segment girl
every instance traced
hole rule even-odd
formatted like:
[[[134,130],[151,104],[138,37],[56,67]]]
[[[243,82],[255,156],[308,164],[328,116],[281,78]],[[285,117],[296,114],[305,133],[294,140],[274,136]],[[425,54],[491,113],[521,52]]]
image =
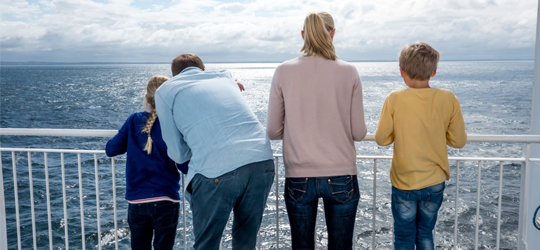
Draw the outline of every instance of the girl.
[[[156,75],[149,80],[144,102],[148,112],[139,112],[131,114],[115,136],[109,140],[106,146],[106,153],[110,158],[127,152],[126,171],[126,199],[129,203],[128,212],[128,222],[131,233],[131,249],[152,249],[152,240],[154,249],[173,249],[179,213],[179,182],[180,176],[179,169],[186,174],[188,162],[178,166],[168,157],[166,144],[163,140],[160,127],[155,108],[154,98],[155,90],[170,78],[164,76]]]
[[[292,249],[314,249],[315,240],[314,236],[318,202],[319,198],[323,198],[328,235],[328,249],[352,249],[353,235],[356,211],[360,195],[358,190],[355,141],[363,140],[367,132],[364,116],[362,89],[359,76],[354,66],[337,58],[333,44],[333,38],[336,32],[332,16],[326,12],[308,13],[301,34],[304,41],[303,56],[283,63],[277,67],[271,85],[267,123],[267,132],[270,139],[282,139],[286,179],[284,196],[291,228]]]

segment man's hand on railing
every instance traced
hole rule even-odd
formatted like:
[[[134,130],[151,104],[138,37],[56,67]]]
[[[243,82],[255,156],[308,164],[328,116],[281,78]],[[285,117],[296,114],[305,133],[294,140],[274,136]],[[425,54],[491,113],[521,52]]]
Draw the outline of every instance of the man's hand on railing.
[[[237,81],[239,80],[235,79],[235,81],[239,88],[241,92],[245,91],[245,89],[244,85]]]

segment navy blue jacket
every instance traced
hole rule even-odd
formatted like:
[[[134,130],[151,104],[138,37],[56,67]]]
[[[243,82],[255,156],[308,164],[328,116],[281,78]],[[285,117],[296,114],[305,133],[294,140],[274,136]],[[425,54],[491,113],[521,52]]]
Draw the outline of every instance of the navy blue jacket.
[[[111,157],[119,155],[127,152],[126,171],[126,200],[140,200],[166,196],[174,200],[179,200],[179,183],[180,175],[179,170],[187,174],[187,167],[189,162],[177,165],[167,156],[167,147],[162,138],[162,134],[158,118],[155,122],[151,130],[151,135],[153,140],[152,153],[149,155],[143,150],[147,142],[148,134],[142,131],[150,115],[148,112],[140,112],[131,114],[115,136],[108,141],[105,149],[107,156]]]

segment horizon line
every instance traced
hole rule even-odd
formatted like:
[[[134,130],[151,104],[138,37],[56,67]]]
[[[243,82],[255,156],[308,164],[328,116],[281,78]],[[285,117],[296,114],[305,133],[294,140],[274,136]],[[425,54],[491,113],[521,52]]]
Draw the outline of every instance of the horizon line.
[[[0,65],[22,65],[26,64],[30,65],[51,64],[56,64],[60,65],[65,64],[170,64],[170,62],[61,62],[39,61],[0,61]],[[533,61],[536,59],[532,58],[533,59],[460,59],[444,60],[440,60],[441,62],[448,61]],[[211,64],[234,63],[282,63],[285,61],[210,61],[205,63]],[[394,60],[347,60],[347,62],[398,62],[395,58]]]

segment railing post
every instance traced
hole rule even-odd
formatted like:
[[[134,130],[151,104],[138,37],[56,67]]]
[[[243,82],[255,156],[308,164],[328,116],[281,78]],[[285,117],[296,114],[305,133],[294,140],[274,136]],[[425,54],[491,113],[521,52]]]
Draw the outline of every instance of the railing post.
[[[3,170],[1,158],[1,154],[0,156],[0,249],[8,249],[7,240],[7,226],[6,221],[5,202],[4,189],[3,174]]]
[[[478,242],[479,234],[479,223],[481,196],[481,177],[482,161],[479,161],[478,164],[477,184],[477,197],[476,212],[475,221],[476,219],[475,228],[475,244],[474,249],[477,250],[479,246]]]
[[[526,161],[521,172],[522,177],[520,197],[520,206],[518,244],[518,249],[531,249],[540,246],[540,231],[535,228],[533,224],[533,220],[534,212],[540,204],[540,195],[537,190],[540,190],[540,182],[537,180],[540,175],[540,162],[532,162],[527,159],[532,158],[536,158],[540,157],[540,144],[527,144],[524,154]],[[532,107],[531,118],[531,135],[540,135],[540,0],[538,2],[537,18],[536,39],[534,71]],[[530,180],[531,177],[536,179]]]
[[[458,161],[456,161],[456,187],[455,206],[455,213],[454,232],[454,248],[452,249],[457,250],[458,248],[458,218],[459,198],[459,183],[460,185],[459,174],[460,162]]]
[[[86,248],[85,223],[84,225],[84,198],[83,194],[82,169],[81,154],[77,153],[78,164],[78,168],[79,188],[80,208],[81,226],[81,231],[82,249],[85,250]]]
[[[61,152],[61,173],[63,200],[64,221],[65,247],[66,250],[70,249],[69,248],[69,241],[68,218],[67,203],[67,199],[65,179],[65,163],[64,154],[65,153]]]
[[[373,204],[372,223],[372,249],[376,249],[376,213],[377,207],[376,203],[377,175],[377,159],[374,159],[374,163],[373,170],[374,173],[373,178]]]
[[[114,224],[114,228],[115,234],[114,232],[115,244],[115,250],[118,250],[118,232],[117,217],[117,213],[116,194],[116,182],[115,178],[116,173],[115,168],[115,158],[111,156],[112,183],[113,201],[113,208]]]
[[[30,199],[31,211],[31,215],[33,238],[33,246],[35,250],[37,249],[37,245],[36,226],[35,214],[34,199],[33,182],[32,171],[32,167],[31,152],[27,152],[28,160],[28,167],[29,179]]]
[[[100,250],[102,250],[101,235],[101,221],[100,212],[101,214],[100,207],[99,184],[99,178],[98,163],[97,154],[94,154],[94,165],[95,177],[94,175],[95,180],[95,184],[96,204],[96,208],[97,228],[98,248]],[[52,250],[52,246],[51,249]]]
[[[496,249],[500,249],[500,235],[501,229],[500,231],[501,225],[501,217],[502,197],[503,177],[503,163],[501,160],[500,164],[499,181],[498,206],[497,221],[497,232]]]
[[[187,248],[187,235],[186,216],[186,199],[185,195],[186,191],[185,182],[185,175],[183,174],[181,175],[182,187],[181,191],[182,199],[182,211],[183,231],[183,249],[186,250]]]
[[[12,151],[12,158],[13,178],[13,182],[15,203],[16,225],[17,237],[17,241],[18,249],[20,250],[22,249],[21,244],[21,234],[19,206],[18,195],[18,184],[17,175],[16,162],[16,158],[15,151]]]
[[[47,217],[48,226],[49,244],[49,250],[53,250],[53,239],[52,228],[51,215],[50,188],[49,181],[48,160],[48,155],[46,151],[44,154],[44,170],[46,187]],[[98,218],[99,220],[99,215]]]
[[[530,170],[531,166],[529,161],[531,148],[531,144],[526,144],[526,145],[523,151],[523,155],[526,161],[522,164],[521,171],[521,177],[520,198],[520,202],[518,234],[518,250],[528,250],[528,242],[527,238],[528,224],[528,211],[530,200],[529,190],[530,186]]]
[[[280,241],[279,234],[279,188],[279,158],[277,157],[275,157],[275,175],[276,195],[276,249],[280,249],[279,246],[280,244],[279,239]]]

